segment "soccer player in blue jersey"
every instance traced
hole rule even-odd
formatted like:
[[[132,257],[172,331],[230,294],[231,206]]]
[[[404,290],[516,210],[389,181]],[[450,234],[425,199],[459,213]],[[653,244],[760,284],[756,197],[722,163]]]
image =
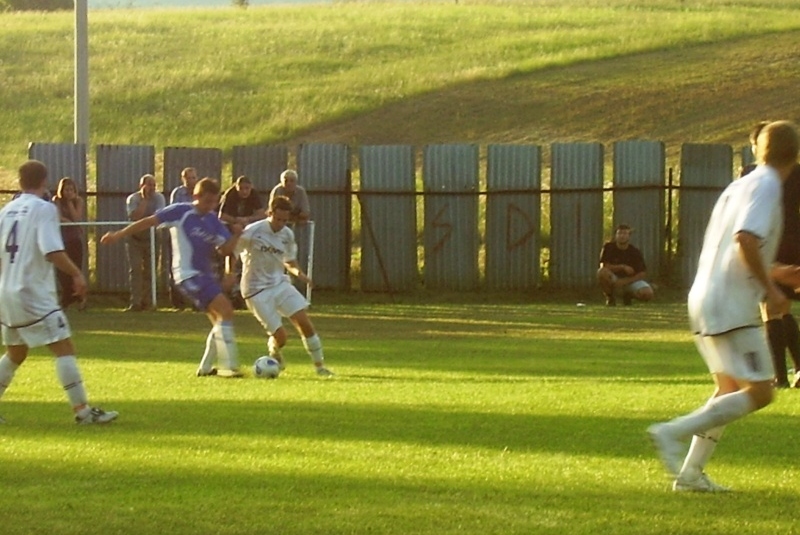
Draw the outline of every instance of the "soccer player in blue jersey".
[[[200,365],[196,373],[198,377],[206,376],[241,377],[238,362],[238,354],[233,325],[234,308],[214,274],[213,266],[215,249],[226,255],[231,254],[235,248],[243,227],[237,224],[230,225],[230,232],[214,213],[220,197],[220,187],[218,181],[205,177],[195,185],[192,202],[171,204],[148,217],[135,222],[120,230],[106,233],[101,239],[102,244],[112,244],[129,235],[159,225],[170,229],[172,249],[172,273],[179,290],[200,309],[206,312],[212,324]],[[213,366],[218,357],[220,364],[220,369]]]

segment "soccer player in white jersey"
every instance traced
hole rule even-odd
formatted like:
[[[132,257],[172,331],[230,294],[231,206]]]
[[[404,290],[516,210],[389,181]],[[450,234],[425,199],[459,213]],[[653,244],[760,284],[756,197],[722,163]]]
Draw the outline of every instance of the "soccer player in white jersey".
[[[237,249],[243,265],[241,284],[241,290],[247,306],[269,334],[268,346],[269,354],[277,360],[283,370],[284,360],[281,351],[287,340],[286,330],[282,324],[282,317],[288,317],[301,336],[303,344],[313,363],[317,374],[322,377],[333,376],[332,372],[325,367],[322,343],[307,313],[308,302],[291,283],[287,271],[311,287],[312,282],[300,268],[296,259],[297,247],[293,231],[287,227],[293,205],[287,197],[277,196],[271,200],[266,219],[249,224],[241,235]]]
[[[648,431],[669,473],[674,477],[673,491],[720,492],[730,490],[711,481],[704,470],[726,425],[768,405],[772,400],[773,365],[760,316],[759,303],[764,300],[771,306],[781,306],[787,299],[770,276],[782,228],[782,183],[789,175],[797,159],[799,142],[797,130],[791,122],[780,121],[768,124],[758,136],[758,167],[748,175],[730,184],[721,195],[713,210],[705,235],[697,273],[688,297],[688,309],[695,342],[713,377],[716,388],[710,400],[695,411],[667,422],[652,425]],[[690,438],[691,444],[685,458],[683,442]]]
[[[238,352],[233,325],[234,309],[214,274],[213,266],[215,249],[227,256],[233,252],[242,227],[237,224],[230,225],[231,232],[219,221],[215,211],[220,195],[220,187],[218,182],[210,178],[204,178],[195,184],[192,203],[175,203],[156,211],[153,215],[139,220],[120,230],[106,233],[101,239],[102,244],[115,243],[124,237],[158,225],[170,228],[172,251],[172,275],[178,288],[198,309],[205,311],[212,325],[200,364],[196,372],[196,376],[242,377],[238,362]],[[213,366],[217,358],[221,364],[219,369]]]
[[[61,236],[58,210],[55,205],[42,199],[47,186],[47,167],[39,161],[29,160],[19,168],[19,183],[23,193],[0,210],[0,304],[0,323],[6,352],[0,359],[0,398],[10,385],[19,366],[26,360],[29,348],[45,346],[55,355],[56,374],[65,391],[74,413],[75,421],[80,424],[98,424],[107,423],[117,418],[118,413],[89,406],[86,392],[78,366],[68,321],[60,307],[56,290],[53,266],[70,275],[73,279],[75,296],[84,301],[88,286],[80,268],[71,261],[65,251]]]

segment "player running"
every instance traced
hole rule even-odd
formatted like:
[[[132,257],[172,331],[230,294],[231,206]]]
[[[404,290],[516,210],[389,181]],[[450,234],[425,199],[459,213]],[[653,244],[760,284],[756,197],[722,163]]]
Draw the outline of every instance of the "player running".
[[[0,321],[6,352],[0,359],[0,398],[10,385],[17,370],[27,358],[29,348],[45,346],[55,355],[56,374],[71,404],[77,424],[105,424],[117,418],[118,413],[89,406],[86,392],[78,366],[69,323],[58,302],[53,266],[71,276],[75,296],[83,302],[86,298],[87,284],[80,268],[73,263],[65,252],[61,234],[58,210],[55,205],[42,199],[47,189],[47,168],[41,161],[29,160],[19,168],[19,185],[23,193],[0,210],[0,282]]]
[[[789,122],[781,121],[768,124],[758,136],[758,167],[745,177],[731,183],[720,196],[712,212],[705,236],[696,277],[689,294],[688,309],[696,345],[714,379],[716,388],[710,400],[703,406],[690,414],[651,426],[648,431],[669,473],[674,477],[673,490],[679,491],[723,492],[729,489],[713,482],[704,472],[726,425],[768,405],[772,400],[774,370],[758,307],[764,298],[771,307],[780,308],[787,299],[770,276],[770,269],[776,254],[783,218],[781,203],[782,186],[797,161],[799,140],[796,128]],[[682,442],[690,438],[691,445],[684,459]]]

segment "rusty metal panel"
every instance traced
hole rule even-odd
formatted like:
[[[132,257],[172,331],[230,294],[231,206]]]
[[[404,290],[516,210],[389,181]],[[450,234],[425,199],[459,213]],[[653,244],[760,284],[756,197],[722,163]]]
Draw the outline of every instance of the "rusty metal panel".
[[[635,230],[631,241],[643,254],[647,268],[647,276],[649,280],[656,279],[660,276],[664,260],[665,242],[666,208],[665,202],[666,158],[665,146],[663,142],[642,140],[616,142],[613,146],[613,186],[614,226],[624,223],[630,225]]]
[[[686,286],[690,286],[694,278],[705,232],[713,207],[723,189],[732,181],[733,153],[731,146],[718,144],[683,144],[681,152],[681,170],[679,196],[678,245],[676,259],[680,280]]]
[[[155,149],[151,146],[100,145],[96,146],[97,191],[97,221],[128,221],[125,205],[127,196],[136,191],[141,177],[145,174],[155,174]],[[128,291],[128,265],[123,242],[108,246],[99,246],[99,239],[106,231],[121,227],[96,226],[95,231],[95,254],[98,291],[116,292]]]
[[[264,206],[266,207],[271,190],[280,182],[280,174],[287,169],[289,156],[287,146],[281,145],[254,145],[252,146],[234,146],[232,156],[232,180],[234,181],[240,176],[246,176],[251,179],[256,190],[261,195]]]
[[[314,263],[313,278],[316,287],[330,289],[345,290],[350,288],[351,236],[351,168],[349,146],[342,144],[332,144],[313,143],[300,145],[298,153],[298,183],[307,189],[311,210],[311,216],[315,223]]]
[[[361,207],[361,288],[366,291],[384,291],[391,292],[414,290],[419,281],[416,234],[415,161],[414,147],[407,145],[392,145],[388,146],[361,146],[359,153],[361,191],[356,193]]]
[[[551,176],[551,192],[550,281],[555,288],[585,288],[595,285],[599,254],[603,244],[603,192],[604,152],[603,145],[599,143],[554,143],[551,148],[552,171]]]
[[[31,142],[28,146],[28,157],[42,162],[48,167],[48,189],[54,194],[60,178],[71,177],[76,183],[80,192],[87,192],[87,167],[86,144],[46,143]]]
[[[424,281],[426,289],[465,290],[477,289],[479,282],[478,255],[480,238],[478,228],[479,160],[479,150],[477,145],[467,144],[426,145],[423,156],[424,216]]]
[[[541,147],[531,145],[489,145],[487,156],[487,196],[486,219],[486,287],[495,290],[530,290],[538,287],[540,276],[541,217]]]

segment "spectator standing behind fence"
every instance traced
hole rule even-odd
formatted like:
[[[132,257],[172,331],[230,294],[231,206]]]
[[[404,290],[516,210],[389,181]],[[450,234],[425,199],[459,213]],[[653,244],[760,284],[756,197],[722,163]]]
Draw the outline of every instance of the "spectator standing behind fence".
[[[61,234],[67,256],[81,270],[83,265],[84,242],[83,238],[84,234],[82,227],[75,225],[63,225],[66,223],[83,222],[85,213],[85,203],[78,193],[77,186],[71,177],[64,177],[58,183],[56,195],[52,197],[52,201],[58,209],[61,225]],[[63,310],[73,303],[78,303],[79,310],[83,310],[85,306],[85,301],[75,294],[72,276],[58,269],[57,276],[61,292],[60,303]]]
[[[787,300],[780,308],[775,308],[766,303],[762,304],[762,318],[765,323],[766,331],[775,370],[775,388],[800,387],[800,331],[796,320],[791,312],[791,302]],[[782,201],[784,222],[774,266],[771,274],[776,281],[778,287],[789,300],[800,300],[793,286],[781,283],[782,277],[800,271],[800,214],[800,165],[795,164],[789,175],[783,183],[783,192]],[[757,159],[757,138],[761,131],[769,122],[761,121],[752,129],[750,136],[751,149]],[[786,352],[787,348],[794,365],[794,376],[789,383],[786,361]],[[750,164],[740,170],[740,178],[748,174],[756,168],[756,164]]]
[[[197,170],[192,167],[185,167],[181,173],[181,180],[182,184],[173,189],[170,195],[169,204],[184,203],[192,203],[193,199],[193,192],[198,179]],[[180,310],[185,308],[187,303],[184,297],[175,284],[174,277],[171,269],[169,269],[169,294],[170,302],[174,308]],[[169,255],[169,260],[168,264],[172,265],[172,244],[168,239],[166,248]]]
[[[238,351],[233,324],[234,310],[223,289],[216,277],[213,269],[214,251],[218,249],[224,254],[232,254],[242,229],[238,224],[231,225],[232,234],[219,220],[215,212],[219,199],[220,188],[218,182],[210,178],[204,178],[196,183],[192,203],[177,203],[158,210],[155,214],[135,222],[120,230],[106,233],[101,239],[103,245],[113,244],[121,239],[161,224],[169,228],[174,253],[172,261],[173,274],[180,291],[193,302],[197,309],[205,311],[212,325],[200,365],[195,374],[199,376],[242,377],[238,364]],[[221,364],[221,368],[213,367],[217,358]]]
[[[140,311],[152,308],[150,287],[152,275],[151,262],[150,232],[146,229],[128,236],[126,243],[126,250],[129,266],[130,303],[126,311]],[[157,191],[155,177],[150,174],[146,174],[141,177],[139,184],[139,190],[127,197],[126,204],[126,209],[129,221],[135,222],[153,215],[158,210],[165,207],[165,197]],[[156,263],[158,247],[156,247]]]
[[[229,226],[236,224],[244,227],[251,223],[264,218],[264,207],[259,195],[254,190],[251,180],[245,176],[239,176],[233,185],[224,192],[219,207],[219,217],[222,222]],[[245,304],[242,298],[238,280],[242,273],[236,271],[239,267],[234,255],[225,257],[223,271],[235,274],[237,279],[233,286],[231,294],[235,307],[241,309],[245,308]]]
[[[290,225],[309,222],[311,216],[310,209],[310,205],[306,190],[298,184],[298,175],[296,171],[291,169],[286,169],[280,176],[280,183],[271,190],[269,201],[269,205],[276,196],[283,196],[288,198],[292,203],[293,207],[291,212],[289,221]]]
[[[0,210],[0,240],[4,245],[0,250],[0,322],[6,352],[0,359],[0,398],[12,382],[16,372],[26,359],[30,348],[46,346],[55,357],[56,376],[66,395],[78,424],[102,424],[117,419],[118,413],[90,407],[78,364],[67,317],[59,307],[53,267],[65,272],[73,279],[72,287],[77,297],[84,300],[87,290],[87,283],[82,271],[67,257],[59,230],[59,217],[57,208],[46,199],[42,199],[46,187],[47,168],[41,161],[29,160],[19,168],[19,178],[22,194]]]
[[[625,305],[630,305],[633,298],[643,301],[650,301],[653,297],[653,288],[644,280],[646,275],[646,267],[641,251],[630,243],[630,237],[633,230],[626,223],[616,226],[614,239],[604,244],[600,256],[600,267],[597,273],[598,282],[606,298],[606,306],[615,306],[617,293],[621,293]]]

